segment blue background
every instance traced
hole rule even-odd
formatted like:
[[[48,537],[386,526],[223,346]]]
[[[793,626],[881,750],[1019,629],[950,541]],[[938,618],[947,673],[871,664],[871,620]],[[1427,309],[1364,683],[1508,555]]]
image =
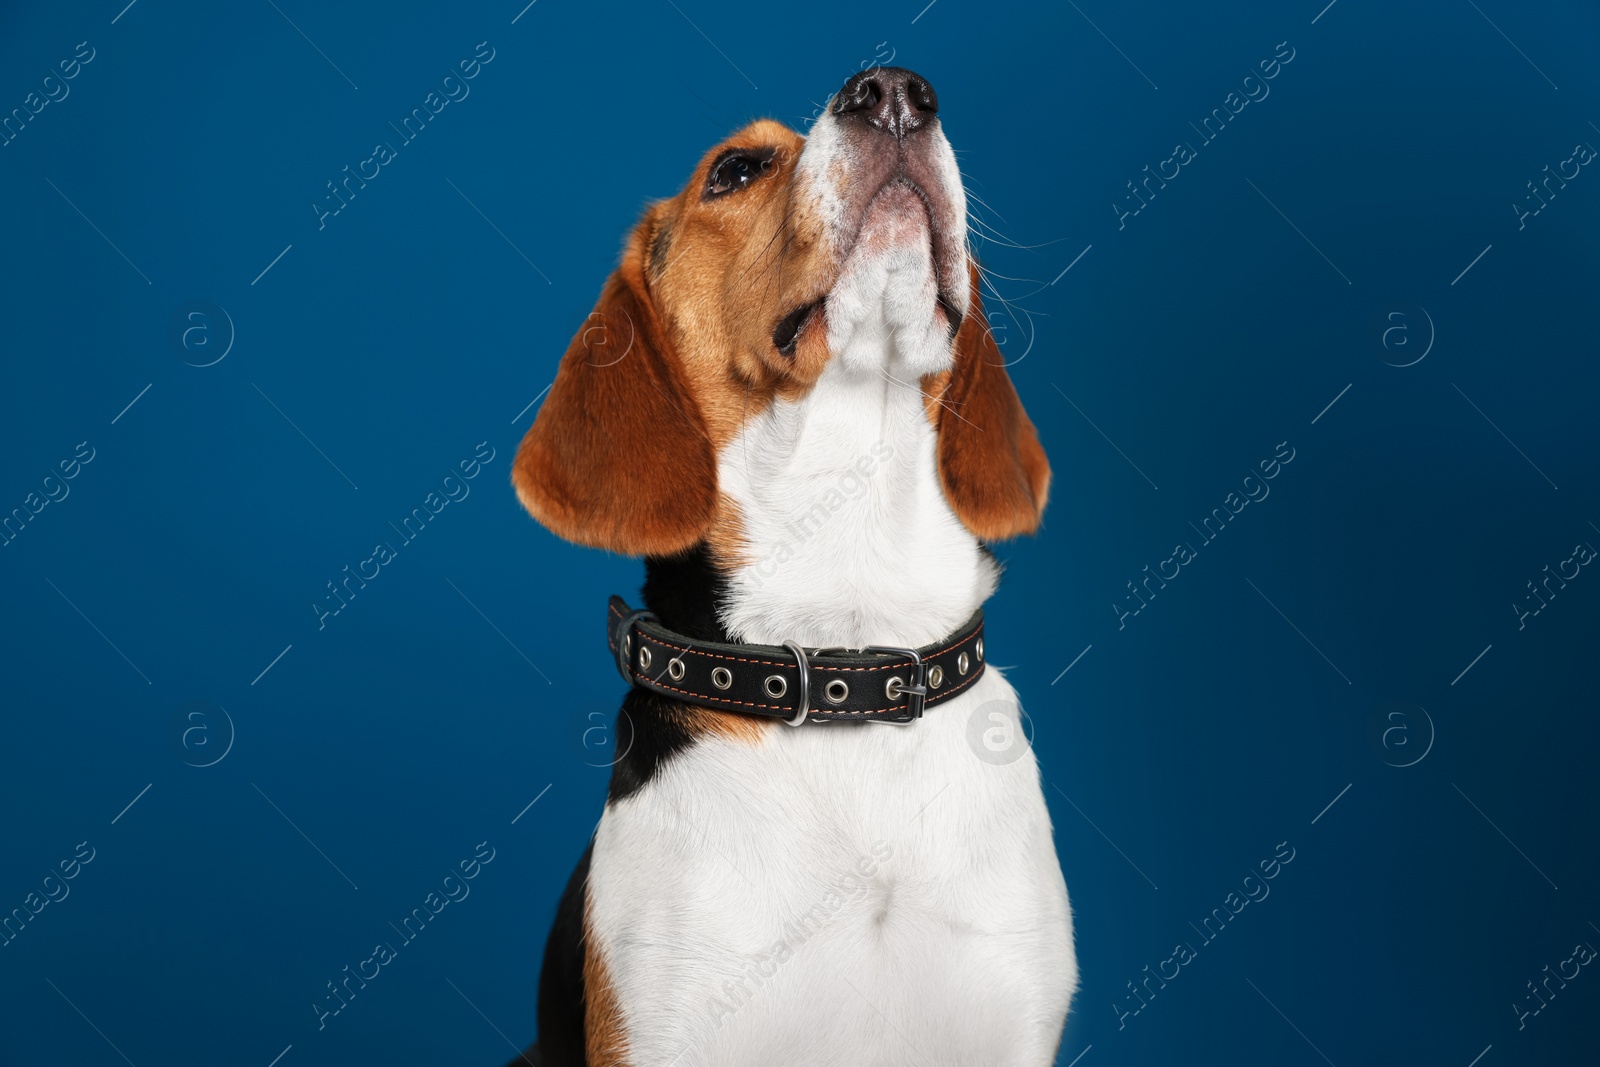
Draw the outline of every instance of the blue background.
[[[0,1062],[26,1064],[500,1063],[535,1035],[535,975],[559,890],[600,813],[618,683],[599,636],[605,595],[637,590],[640,563],[558,543],[521,512],[506,482],[514,448],[643,203],[675,191],[705,148],[758,114],[800,125],[854,69],[891,59],[930,78],[982,221],[1006,239],[975,242],[1015,312],[989,307],[1055,469],[1053,502],[1039,537],[999,548],[1010,574],[990,606],[990,646],[1027,705],[1076,915],[1082,980],[1059,1063],[1592,1063],[1600,980],[1586,969],[1519,1030],[1527,983],[1600,936],[1595,787],[1598,578],[1585,568],[1536,616],[1526,584],[1599,537],[1594,306],[1600,179],[1588,166],[1519,229],[1528,183],[1600,137],[1592,5],[1480,2],[1177,5],[881,4],[534,3],[212,5],[98,0],[7,9],[0,19],[0,110],[15,108],[84,40],[95,57],[0,153],[5,222],[0,509],[9,514],[84,440],[95,456],[0,552],[4,691],[0,913],[18,907],[83,840],[95,857],[0,953]],[[483,840],[494,862],[324,1030],[309,1007]],[[310,206],[484,40],[495,53],[469,87],[323,229]],[[482,441],[496,458],[323,629],[311,607]],[[1190,530],[1283,441],[1296,457],[1210,545]],[[1296,857],[1211,945],[1191,932],[1282,841]],[[1285,40],[1295,57],[1210,145],[1191,130]],[[1182,540],[1199,555],[1135,617],[1113,607]],[[1136,216],[1112,208],[1183,139],[1199,154]],[[1188,940],[1199,955],[1136,1016],[1127,984]],[[168,323],[197,299],[217,304],[185,349]]]

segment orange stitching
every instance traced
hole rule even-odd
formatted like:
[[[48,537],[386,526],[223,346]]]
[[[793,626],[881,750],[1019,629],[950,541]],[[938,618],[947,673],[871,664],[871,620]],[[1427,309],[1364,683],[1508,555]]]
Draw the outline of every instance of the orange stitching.
[[[668,685],[646,675],[637,675],[639,680],[650,687],[694,697],[698,701],[717,701],[725,703],[783,711],[793,710],[785,706],[745,701],[686,690]],[[830,710],[826,708],[811,708],[812,713],[833,716],[862,716],[904,709],[906,705],[897,704],[884,707],[855,710]],[[983,672],[979,671],[970,678],[953,687],[938,698],[941,703],[952,696],[961,689],[977,680]]]
[[[780,661],[723,655],[678,645],[640,630],[641,642],[648,640],[660,646],[686,655],[779,668],[795,668],[797,664],[787,661]],[[782,705],[772,705],[719,697],[665,685],[643,675],[638,676],[649,684],[676,693],[727,703],[785,711],[790,709]],[[874,672],[905,669],[906,664],[889,664],[867,667],[836,667],[812,663],[813,669],[840,672]],[[829,711],[823,707],[813,709],[816,713],[843,716],[858,716],[890,711],[907,707],[904,703],[885,707],[853,711]],[[981,636],[983,629],[981,624],[968,637],[930,656],[924,662],[953,652]],[[953,687],[935,699],[941,702],[978,679],[983,674],[981,669],[971,677]],[[608,604],[609,613],[621,619],[622,613],[613,606]],[[608,647],[614,651],[616,644],[611,640],[608,627]],[[630,673],[635,673],[630,663]]]
[[[731,698],[715,697],[677,688],[646,677],[640,679],[648,686],[696,698],[697,701],[712,700],[752,707],[768,708],[773,710],[786,711],[791,710],[781,705],[772,705],[754,702],[748,702]]]
[[[843,716],[858,716],[902,709],[905,705],[897,704],[882,708],[875,708],[858,711],[841,710],[837,711],[831,711],[826,708],[812,708],[813,713]],[[982,671],[946,691],[938,698],[938,702],[942,702],[952,696],[961,689],[977,680],[981,675]]]
[[[686,654],[731,662],[750,663],[774,667],[795,667],[795,662],[791,660],[771,660],[724,655],[694,648],[680,646],[639,629],[640,636],[661,646]],[[907,663],[857,667],[835,666],[809,661],[814,669],[844,672],[870,672],[905,669]],[[930,662],[933,658],[949,654],[981,636],[981,626],[965,639],[924,658],[923,663]],[[614,647],[614,643],[608,637],[608,646]]]
[[[795,662],[787,660],[779,661],[721,655],[694,648],[680,646],[640,630],[641,640],[649,640],[664,648],[670,649],[687,655],[734,662],[747,663],[778,668],[792,668],[798,666]],[[833,666],[808,660],[808,664],[812,669],[837,672],[864,672],[897,671],[909,667],[906,663],[856,667],[844,666]],[[947,655],[980,635],[975,631],[970,637],[939,652],[938,656]],[[922,660],[926,664],[935,656]]]
[[[691,655],[734,662],[759,664],[765,666],[780,667],[797,665],[792,661],[775,661],[722,655],[701,650],[679,646],[640,630],[641,638],[656,642],[660,646]]]

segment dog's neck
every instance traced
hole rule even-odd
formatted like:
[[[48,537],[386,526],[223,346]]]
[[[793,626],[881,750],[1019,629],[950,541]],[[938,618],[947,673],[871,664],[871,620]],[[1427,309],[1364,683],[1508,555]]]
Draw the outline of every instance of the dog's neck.
[[[955,632],[993,591],[998,578],[998,564],[955,515],[943,492],[936,457],[937,436],[921,388],[922,377],[950,366],[952,341],[934,314],[937,295],[926,231],[894,222],[880,234],[869,217],[858,254],[850,257],[828,299],[826,316],[831,359],[811,389],[795,400],[778,399],[750,418],[719,454],[717,469],[721,527],[698,557],[714,571],[698,609],[670,609],[697,626],[714,614],[721,639],[766,644],[794,641],[809,647],[923,646]],[[689,570],[657,565],[644,591],[665,603],[667,589],[693,584],[694,560]],[[661,607],[651,606],[669,627],[672,623]]]
[[[917,647],[954,632],[993,591],[999,571],[991,555],[959,522],[942,493],[935,456],[936,438],[916,378],[901,378],[904,368],[863,367],[860,361],[834,360],[811,392],[798,401],[779,401],[751,420],[719,458],[719,487],[738,523],[736,558],[719,558],[706,548],[676,560],[651,560],[645,598],[667,625],[708,638],[770,644],[792,639],[810,647],[882,644]]]

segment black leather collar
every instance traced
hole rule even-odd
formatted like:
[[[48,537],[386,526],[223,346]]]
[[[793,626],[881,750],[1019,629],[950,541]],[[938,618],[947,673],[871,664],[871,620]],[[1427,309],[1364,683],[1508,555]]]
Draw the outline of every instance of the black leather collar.
[[[924,710],[970,687],[984,671],[983,615],[980,609],[947,640],[915,649],[870,646],[857,651],[836,648],[804,649],[790,641],[781,646],[718,643],[689,638],[663,627],[650,612],[632,609],[620,597],[611,596],[607,624],[608,644],[624,677],[631,684],[684,702],[715,709],[783,720],[797,726],[807,721],[856,720],[905,724],[920,718]]]

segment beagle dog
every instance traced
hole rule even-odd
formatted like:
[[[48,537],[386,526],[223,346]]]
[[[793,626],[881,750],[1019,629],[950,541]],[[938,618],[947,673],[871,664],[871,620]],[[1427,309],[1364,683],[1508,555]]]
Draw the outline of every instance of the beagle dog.
[[[537,1042],[516,1064],[652,1067],[1052,1063],[1077,980],[1068,898],[1034,756],[1020,737],[1018,696],[983,654],[981,611],[1000,570],[986,543],[1035,531],[1046,502],[1050,468],[987,325],[967,238],[965,192],[927,80],[903,68],[870,68],[848,79],[806,137],[774,121],[753,122],[705,155],[680,193],[646,209],[517,453],[512,483],[529,513],[562,539],[645,559],[642,610],[613,597],[607,638],[631,687],[617,718],[617,753],[603,815],[559,905],[540,976]],[[1014,739],[999,759],[993,739]]]

